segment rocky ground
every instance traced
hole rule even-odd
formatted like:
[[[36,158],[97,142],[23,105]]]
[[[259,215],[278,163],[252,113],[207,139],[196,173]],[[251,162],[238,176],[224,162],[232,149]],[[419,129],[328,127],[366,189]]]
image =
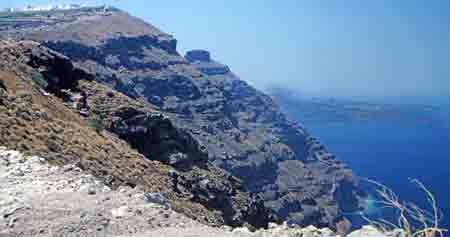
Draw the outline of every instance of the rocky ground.
[[[134,188],[124,187],[114,190],[106,186],[102,182],[74,165],[67,165],[63,167],[49,165],[45,158],[34,156],[26,156],[16,151],[0,147],[0,214],[0,236],[132,236],[283,236],[326,237],[338,236],[328,228],[318,229],[312,226],[301,228],[293,226],[271,224],[268,229],[261,229],[251,233],[247,228],[239,228],[223,227],[217,228],[206,226],[172,210],[164,197],[157,193],[145,193],[138,187]],[[347,236],[352,237],[366,237],[402,236],[399,231],[384,235],[372,227],[368,226]]]
[[[123,187],[116,190],[112,190],[100,181],[73,165],[68,165],[61,167],[48,165],[45,158],[35,156],[27,157],[18,152],[0,148],[0,205],[0,234],[16,234],[20,236],[31,235],[44,235],[61,234],[65,236],[69,234],[104,235],[120,235],[135,234],[155,228],[168,227],[177,227],[181,228],[199,226],[196,222],[171,210],[162,196],[156,193],[145,193],[138,188]]]

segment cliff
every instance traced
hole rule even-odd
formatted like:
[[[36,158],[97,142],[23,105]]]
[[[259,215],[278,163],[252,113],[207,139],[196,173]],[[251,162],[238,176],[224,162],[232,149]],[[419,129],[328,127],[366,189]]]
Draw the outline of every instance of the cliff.
[[[176,39],[153,26],[116,9],[105,12],[95,8],[50,12],[50,19],[45,21],[35,20],[45,16],[36,13],[24,16],[8,15],[15,20],[1,21],[0,28],[3,37],[33,40],[68,57],[79,71],[91,76],[82,82],[72,84],[71,77],[60,76],[46,90],[72,106],[71,111],[81,122],[99,117],[104,122],[106,130],[145,161],[176,170],[176,175],[171,174],[164,177],[176,193],[182,193],[184,199],[218,212],[218,217],[208,218],[207,222],[239,224],[250,223],[257,226],[267,224],[273,211],[278,220],[305,226],[313,224],[319,227],[329,226],[334,229],[348,225],[341,213],[358,210],[358,197],[363,194],[358,190],[358,181],[349,168],[331,154],[301,126],[288,120],[270,97],[250,86],[232,73],[228,67],[211,59],[209,52],[199,51],[189,52],[185,59],[176,50]],[[145,176],[139,174],[127,179],[120,178],[124,184],[142,183]],[[39,60],[30,64],[35,70],[46,66],[47,62]],[[46,77],[52,78],[60,70],[58,66],[51,69]],[[211,177],[222,177],[216,181],[212,178],[205,182],[204,175]],[[9,140],[11,135],[6,134],[3,141]],[[146,168],[140,168],[141,172],[151,172]]]
[[[261,202],[251,197],[244,189],[238,179],[223,172],[210,164],[207,158],[207,153],[191,135],[172,124],[171,120],[145,105],[94,81],[93,76],[74,66],[68,58],[33,42],[27,41],[17,43],[13,42],[0,41],[0,71],[8,71],[9,78],[0,78],[0,84],[7,85],[4,81],[16,81],[16,93],[0,88],[0,143],[10,149],[15,149],[30,155],[38,155],[44,157],[50,164],[62,166],[72,164],[102,180],[104,184],[113,189],[125,186],[139,187],[147,192],[162,193],[175,210],[201,222],[217,225],[227,224],[233,226],[247,225],[257,227],[266,226],[270,216]],[[101,127],[92,123],[101,117]],[[149,142],[142,146],[138,142]],[[150,136],[151,140],[141,138]]]

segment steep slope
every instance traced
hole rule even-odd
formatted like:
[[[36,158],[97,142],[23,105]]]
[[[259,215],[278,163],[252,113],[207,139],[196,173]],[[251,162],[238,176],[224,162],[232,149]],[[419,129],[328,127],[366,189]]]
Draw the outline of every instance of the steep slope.
[[[173,209],[202,222],[215,225],[227,224],[233,226],[247,225],[257,227],[267,226],[270,217],[262,202],[250,197],[238,179],[225,173],[211,165],[207,160],[208,154],[191,135],[172,124],[171,120],[141,103],[117,92],[92,80],[93,76],[73,66],[69,59],[34,42],[27,41],[20,42],[0,41],[0,144],[9,148],[44,157],[49,162],[56,165],[73,164],[100,179],[111,188],[122,186],[140,187],[147,192],[163,194],[169,201]],[[102,125],[106,130],[93,124],[100,116]],[[149,142],[142,146],[135,141]]]
[[[22,23],[40,18],[39,14],[23,17],[15,23],[0,24],[3,36],[36,40],[51,48],[68,56],[80,67],[94,75],[96,80],[104,83],[128,96],[162,112],[166,116],[177,126],[182,128],[199,142],[199,146],[207,152],[209,160],[219,167],[242,179],[246,189],[263,197],[266,206],[270,207],[281,220],[286,220],[303,225],[313,224],[332,227],[343,226],[346,221],[342,218],[341,211],[350,212],[358,210],[358,195],[357,180],[350,169],[328,152],[326,148],[308,134],[304,128],[286,119],[272,100],[267,96],[242,81],[225,66],[211,59],[208,52],[200,50],[192,51],[184,59],[176,52],[176,40],[152,26],[117,9],[104,10],[93,8],[80,10],[50,12],[51,20],[42,21],[32,27]],[[142,140],[127,139],[127,134],[137,129],[127,129],[125,120],[125,126],[115,126],[113,121],[110,128],[144,154],[155,154]],[[136,111],[117,111],[129,120],[135,120]],[[170,157],[163,154],[164,159],[170,163]],[[145,137],[145,132],[135,136]],[[138,116],[141,121],[147,119]],[[178,156],[175,160],[184,159]]]

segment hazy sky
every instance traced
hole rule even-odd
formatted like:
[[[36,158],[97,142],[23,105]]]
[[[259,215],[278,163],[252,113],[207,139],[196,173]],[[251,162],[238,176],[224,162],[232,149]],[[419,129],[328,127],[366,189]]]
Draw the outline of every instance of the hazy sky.
[[[298,0],[225,0],[221,1],[193,0],[166,1],[138,0],[109,0],[99,1],[74,1],[80,3],[101,3],[112,4],[146,20],[165,31],[174,35],[179,40],[179,50],[183,53],[189,49],[198,48],[210,50],[215,58],[228,65],[243,79],[260,88],[273,84],[287,85],[312,95],[351,96],[411,96],[450,95],[450,0],[378,0],[374,1],[348,0],[312,0],[308,1]],[[60,0],[1,0],[0,7],[20,6],[27,4],[49,4],[68,2]]]

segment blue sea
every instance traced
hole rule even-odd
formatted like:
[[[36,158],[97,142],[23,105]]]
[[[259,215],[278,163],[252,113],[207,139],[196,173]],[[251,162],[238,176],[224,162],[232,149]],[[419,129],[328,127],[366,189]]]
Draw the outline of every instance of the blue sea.
[[[378,120],[343,122],[329,122],[309,120],[302,122],[312,135],[318,138],[340,159],[346,162],[358,176],[372,179],[382,183],[389,187],[397,193],[401,199],[424,205],[426,201],[423,194],[415,185],[411,183],[409,179],[417,179],[424,183],[435,195],[439,206],[442,210],[444,215],[441,225],[446,228],[450,229],[450,130],[449,126],[450,116],[450,107],[440,106],[440,112],[434,116],[439,116],[440,123],[420,123],[416,121],[376,121]],[[379,207],[369,213],[373,218],[384,215],[385,211]],[[362,220],[356,216],[348,216],[356,226],[363,224]]]

